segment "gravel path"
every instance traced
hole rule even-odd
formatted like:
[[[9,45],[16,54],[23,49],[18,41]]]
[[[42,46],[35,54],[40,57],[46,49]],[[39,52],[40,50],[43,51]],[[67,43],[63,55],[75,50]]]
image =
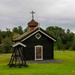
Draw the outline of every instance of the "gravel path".
[[[43,60],[33,61],[35,60],[25,61],[28,63],[33,63],[31,64],[36,63],[43,63],[41,64],[50,63],[60,63],[64,61],[62,60],[53,59],[51,60]]]

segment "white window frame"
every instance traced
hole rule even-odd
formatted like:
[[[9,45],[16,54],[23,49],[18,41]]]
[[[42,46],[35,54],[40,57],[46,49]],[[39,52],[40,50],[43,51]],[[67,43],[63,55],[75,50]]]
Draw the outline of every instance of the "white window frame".
[[[39,40],[41,38],[41,34],[39,33],[38,33],[34,36]],[[37,37],[37,35],[40,35],[40,37]]]
[[[35,60],[43,60],[43,46],[39,45],[35,46]],[[36,58],[36,47],[41,47],[41,58],[39,59]]]

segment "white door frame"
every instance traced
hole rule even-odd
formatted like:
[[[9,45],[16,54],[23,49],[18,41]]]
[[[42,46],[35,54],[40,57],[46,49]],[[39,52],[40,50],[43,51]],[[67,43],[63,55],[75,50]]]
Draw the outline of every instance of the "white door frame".
[[[35,56],[35,60],[43,60],[43,46],[40,45],[36,45],[35,48]],[[37,59],[36,55],[36,51],[37,49],[36,48],[39,47],[41,48],[41,58]]]

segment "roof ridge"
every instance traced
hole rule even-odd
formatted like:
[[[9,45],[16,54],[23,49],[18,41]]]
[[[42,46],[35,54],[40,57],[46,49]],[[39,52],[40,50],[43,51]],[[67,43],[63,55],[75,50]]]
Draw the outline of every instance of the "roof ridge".
[[[35,28],[31,31],[29,31],[23,34],[17,38],[13,40],[15,42],[20,41],[25,38],[32,34],[37,32],[38,31],[42,32],[44,34],[48,37],[55,41],[56,40],[53,36],[49,34],[44,30],[40,27],[36,26],[38,27]]]

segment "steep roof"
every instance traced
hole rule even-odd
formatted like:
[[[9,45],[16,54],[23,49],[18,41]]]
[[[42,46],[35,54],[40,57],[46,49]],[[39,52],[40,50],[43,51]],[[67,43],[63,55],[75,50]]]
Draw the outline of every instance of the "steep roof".
[[[51,35],[46,32],[46,31],[39,27],[34,28],[32,31],[29,31],[23,34],[17,38],[13,40],[14,42],[21,41],[21,42],[27,39],[33,35],[38,32],[40,32],[46,36],[54,41],[56,41],[56,39]]]

